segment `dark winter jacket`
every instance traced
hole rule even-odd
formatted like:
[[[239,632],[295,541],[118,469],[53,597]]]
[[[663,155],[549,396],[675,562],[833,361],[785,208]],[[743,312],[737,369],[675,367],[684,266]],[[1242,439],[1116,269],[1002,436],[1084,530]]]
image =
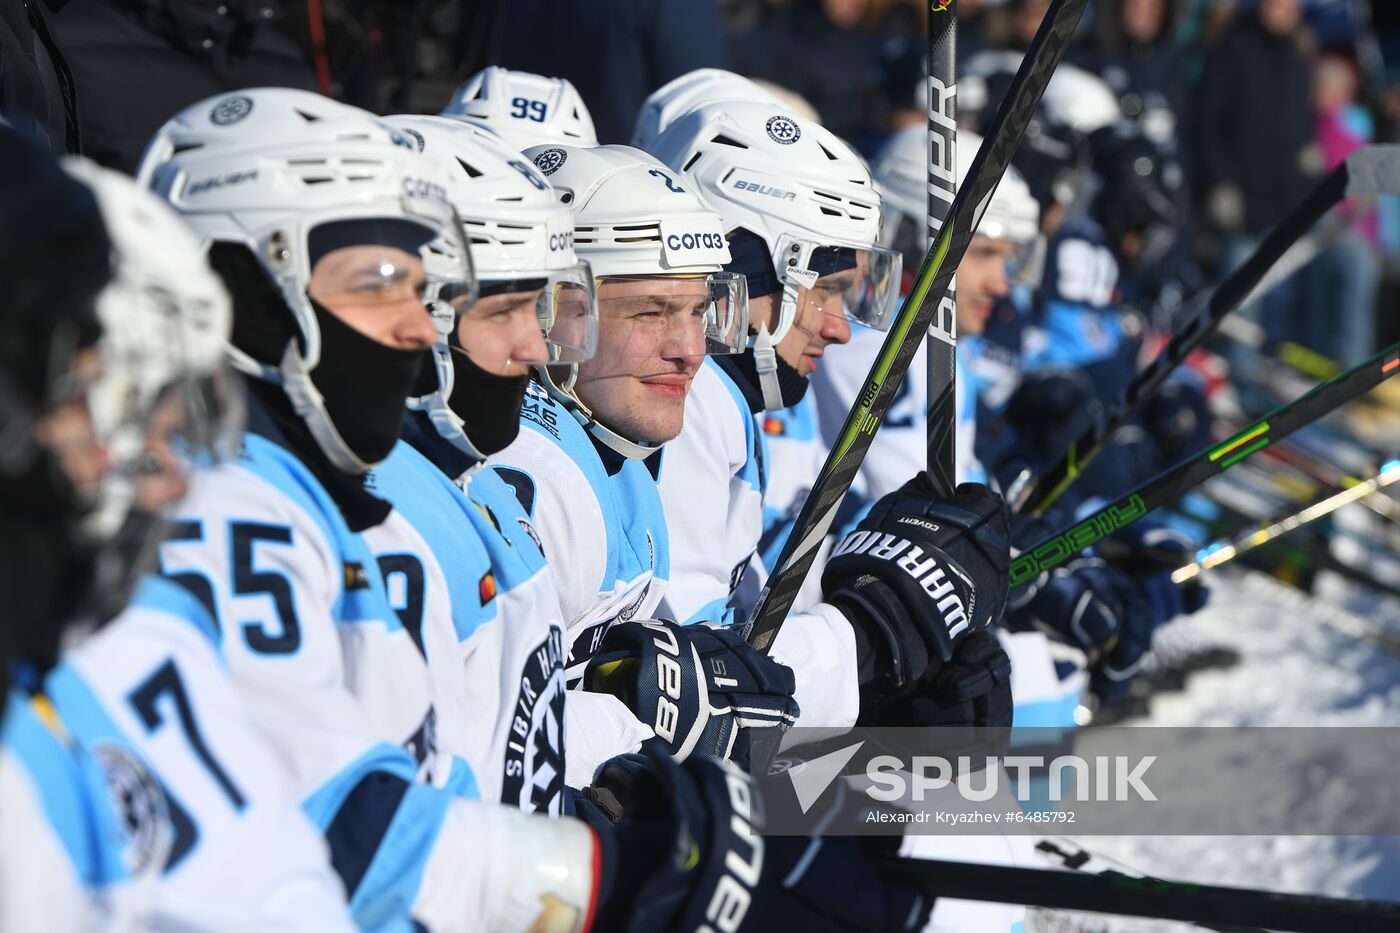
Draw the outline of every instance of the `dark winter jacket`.
[[[629,142],[637,113],[649,93],[676,77],[701,67],[729,68],[729,60],[717,2],[710,0],[516,0],[504,5],[500,66],[570,79],[589,108],[601,144]]]
[[[48,30],[42,6],[47,5],[52,10],[62,5],[62,0],[53,0],[43,5],[38,0],[0,0],[0,115],[56,155],[79,152],[79,135],[73,79]]]
[[[259,86],[283,86],[317,90],[312,68],[279,26],[281,13],[276,0],[74,0],[51,20],[51,26],[70,64],[83,105],[80,116],[85,154],[109,167],[133,173],[149,137],[172,116],[191,103],[228,90]]]
[[[1313,133],[1308,70],[1301,47],[1294,38],[1269,33],[1251,16],[1236,23],[1209,53],[1199,95],[1199,182],[1204,193],[1223,183],[1237,186],[1244,196],[1245,212],[1243,233],[1259,234],[1274,226],[1301,199],[1309,182],[1302,163]]]

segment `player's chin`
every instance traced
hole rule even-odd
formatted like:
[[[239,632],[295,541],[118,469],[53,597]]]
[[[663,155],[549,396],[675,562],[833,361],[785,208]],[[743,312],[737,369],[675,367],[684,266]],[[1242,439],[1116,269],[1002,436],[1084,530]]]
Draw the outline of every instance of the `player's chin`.
[[[684,421],[684,398],[678,401],[648,402],[645,407],[635,413],[631,434],[631,439],[637,442],[649,444],[663,444],[673,439],[681,433]]]

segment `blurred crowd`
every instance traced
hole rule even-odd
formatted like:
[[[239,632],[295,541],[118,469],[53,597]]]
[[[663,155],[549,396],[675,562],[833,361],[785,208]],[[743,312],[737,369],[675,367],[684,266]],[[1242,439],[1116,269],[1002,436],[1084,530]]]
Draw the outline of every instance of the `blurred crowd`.
[[[5,51],[0,100],[7,111],[31,112],[54,148],[81,152],[110,167],[131,171],[150,132],[179,107],[222,90],[265,84],[311,89],[378,112],[436,112],[450,90],[483,65],[494,64],[570,79],[592,111],[600,142],[626,142],[639,104],[655,88],[695,67],[727,67],[801,99],[824,124],[873,160],[893,132],[924,120],[925,5],[911,0],[598,0],[585,4],[538,0],[0,0],[0,46]],[[1052,171],[1050,201],[1089,205],[1105,169],[1095,162],[1094,130],[1127,122],[1151,146],[1150,163],[1172,207],[1152,228],[1142,276],[1124,276],[1116,298],[1166,327],[1180,318],[1191,296],[1233,271],[1322,175],[1362,144],[1395,139],[1400,120],[1400,10],[1380,0],[1094,0],[1062,68],[1068,104],[1044,107],[1017,165],[1030,177]],[[1400,284],[1400,212],[1391,198],[1349,204],[1343,217],[1316,233],[1305,268],[1244,310],[1273,342],[1294,341],[1340,363],[1353,363],[1396,335],[1400,322],[1377,312]],[[1049,4],[1048,0],[958,0],[959,123],[982,130]],[[1122,217],[1095,217],[1108,228]]]

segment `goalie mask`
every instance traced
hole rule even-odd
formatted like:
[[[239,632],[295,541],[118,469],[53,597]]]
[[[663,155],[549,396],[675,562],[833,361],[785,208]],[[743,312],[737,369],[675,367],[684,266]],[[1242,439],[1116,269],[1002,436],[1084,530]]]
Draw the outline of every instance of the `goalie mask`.
[[[681,174],[706,206],[722,215],[726,234],[737,241],[759,239],[763,254],[729,267],[747,274],[752,295],[781,294],[773,319],[757,329],[750,342],[766,408],[773,411],[791,404],[781,391],[776,348],[797,323],[815,314],[834,314],[883,332],[892,322],[900,279],[901,255],[878,245],[881,205],[865,163],[850,147],[824,128],[766,102],[731,100],[704,104],[677,118],[658,135],[650,151]]]
[[[449,166],[448,198],[460,217],[470,242],[480,295],[475,307],[443,295],[434,302],[434,318],[441,336],[434,348],[431,386],[409,402],[411,407],[425,412],[440,434],[477,462],[508,446],[519,432],[521,407],[530,372],[522,367],[518,376],[497,374],[513,364],[542,367],[548,364],[575,364],[591,358],[596,347],[598,319],[592,271],[574,255],[574,215],[525,156],[508,148],[488,131],[467,122],[432,116],[397,116],[386,120],[421,144],[423,151]],[[539,336],[529,343],[510,335],[519,331],[513,317],[533,312]],[[468,330],[482,336],[479,345],[461,338]]]
[[[234,365],[254,378],[280,385],[294,412],[334,468],[349,474],[363,474],[387,456],[397,440],[404,401],[412,392],[425,354],[371,337],[389,321],[409,320],[434,295],[469,304],[475,287],[466,237],[447,197],[447,170],[419,152],[411,139],[371,115],[308,92],[283,89],[256,89],[215,97],[188,108],[163,126],[148,146],[138,175],[175,206],[201,237],[234,296],[235,314],[231,355]]]
[[[476,73],[456,91],[441,115],[471,122],[491,130],[512,150],[521,151],[531,146],[548,143],[588,147],[597,146],[598,142],[591,115],[573,84],[566,79],[550,77],[493,66]]]
[[[598,400],[629,380],[620,375],[616,380],[600,379],[591,406],[581,385],[618,360],[630,357],[637,368],[666,357],[696,360],[705,355],[741,352],[747,329],[747,295],[744,277],[723,270],[730,256],[719,217],[701,204],[676,175],[642,151],[618,145],[593,148],[540,146],[526,152],[552,184],[560,201],[574,211],[574,249],[590,264],[598,285],[599,351],[582,378],[580,364],[541,366],[539,378],[593,436],[624,457],[641,458],[652,454],[667,437],[653,436],[598,409]],[[688,379],[673,373],[671,392],[656,381],[658,408],[670,408],[688,386]]]

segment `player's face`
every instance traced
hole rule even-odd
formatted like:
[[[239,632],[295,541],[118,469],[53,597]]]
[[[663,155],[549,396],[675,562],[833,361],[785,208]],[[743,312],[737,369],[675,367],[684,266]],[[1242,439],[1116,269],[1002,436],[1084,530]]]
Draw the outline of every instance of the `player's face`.
[[[383,345],[402,350],[426,350],[436,340],[436,331],[423,298],[426,279],[422,258],[403,250],[379,245],[355,245],[331,251],[317,261],[308,286],[308,294],[342,321],[363,335]]]
[[[183,396],[178,393],[170,393],[156,405],[147,427],[142,463],[136,479],[135,506],[138,510],[154,513],[182,499],[187,491],[187,471],[183,461],[176,452],[176,439],[186,427],[185,420],[188,407]]]
[[[814,372],[827,346],[847,344],[851,338],[851,325],[845,313],[842,296],[853,286],[857,276],[856,270],[852,269],[820,277],[811,289],[799,286],[797,294],[797,310],[792,327],[778,345],[778,354],[802,376],[807,376]]]
[[[548,356],[536,308],[545,291],[540,289],[483,296],[459,319],[457,327],[458,342],[477,366],[498,376],[515,377],[528,374],[529,365],[546,361]]]
[[[598,349],[593,359],[580,365],[575,390],[600,423],[634,441],[656,444],[667,442],[680,433],[683,422],[685,399],[693,378],[706,354],[705,317],[710,305],[709,289],[703,277],[652,276],[643,278],[603,280],[598,292],[599,320]]]
[[[957,327],[960,334],[973,336],[983,333],[996,301],[1011,292],[1006,264],[1015,251],[1014,243],[975,235],[957,269],[956,296]]]
[[[87,495],[95,493],[110,465],[110,458],[96,431],[86,399],[87,393],[101,371],[100,356],[94,348],[77,354],[70,377],[72,385],[68,400],[57,405],[35,422],[35,435],[38,443],[51,453],[76,490]]]

